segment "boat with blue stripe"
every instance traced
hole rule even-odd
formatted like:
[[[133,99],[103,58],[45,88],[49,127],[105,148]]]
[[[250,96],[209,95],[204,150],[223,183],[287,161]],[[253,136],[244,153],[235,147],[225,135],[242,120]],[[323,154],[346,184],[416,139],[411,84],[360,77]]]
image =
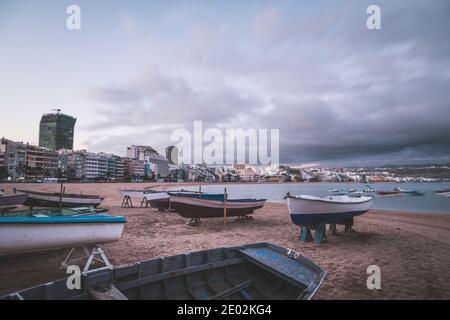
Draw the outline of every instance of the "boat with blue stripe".
[[[5,255],[39,251],[61,248],[91,245],[95,245],[119,240],[123,230],[126,220],[123,216],[114,216],[107,214],[72,216],[47,216],[42,214],[33,216],[16,216],[0,217],[0,255]]]
[[[371,208],[373,201],[373,197],[364,196],[356,197],[345,195],[341,195],[322,197],[303,195],[296,196],[286,195],[287,203],[291,219],[294,224],[301,226],[314,226],[320,223],[329,223],[347,219],[364,214]]]

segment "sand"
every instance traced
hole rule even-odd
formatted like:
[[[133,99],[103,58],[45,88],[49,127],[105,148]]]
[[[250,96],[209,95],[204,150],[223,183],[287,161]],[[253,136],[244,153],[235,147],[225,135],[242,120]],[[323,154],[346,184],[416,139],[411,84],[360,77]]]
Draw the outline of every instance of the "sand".
[[[382,211],[372,210],[363,216],[355,218],[354,228],[357,232],[350,237],[344,236],[340,228],[337,236],[330,235],[326,244],[303,243],[298,240],[299,229],[291,223],[284,204],[268,203],[255,213],[252,221],[238,222],[230,217],[225,228],[222,219],[204,219],[199,227],[186,226],[187,220],[174,213],[161,212],[150,208],[120,208],[122,200],[118,190],[122,188],[143,188],[149,184],[66,184],[66,192],[79,192],[105,195],[103,206],[109,208],[112,214],[126,216],[128,222],[119,242],[102,245],[112,264],[123,264],[151,258],[218,247],[260,242],[270,242],[293,249],[313,260],[328,272],[326,278],[314,299],[450,299],[450,215]],[[62,249],[48,252],[5,257],[0,257],[0,295],[64,277],[66,272],[58,267],[69,249]],[[367,290],[367,268],[371,265],[378,265],[381,269],[381,290]],[[58,190],[59,185],[29,184],[18,187],[37,190]],[[14,186],[4,183],[0,188],[10,192]]]

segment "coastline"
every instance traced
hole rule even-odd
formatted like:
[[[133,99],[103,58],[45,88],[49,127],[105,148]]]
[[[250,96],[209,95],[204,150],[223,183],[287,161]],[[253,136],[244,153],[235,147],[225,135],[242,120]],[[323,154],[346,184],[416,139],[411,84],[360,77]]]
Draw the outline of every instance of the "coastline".
[[[174,213],[160,212],[150,208],[120,208],[122,199],[118,192],[120,188],[143,188],[135,183],[126,184],[113,183],[109,184],[69,184],[66,191],[99,194],[106,197],[102,206],[109,208],[112,214],[125,216],[128,221],[120,241],[102,246],[111,262],[116,265],[135,262],[142,260],[217,247],[259,242],[270,242],[293,249],[312,259],[328,272],[327,276],[315,299],[450,299],[450,259],[448,252],[450,245],[450,214],[398,212],[385,210],[372,210],[362,216],[355,218],[355,234],[350,237],[342,235],[342,227],[338,227],[338,235],[329,237],[329,241],[321,245],[299,242],[298,237],[299,229],[291,223],[286,206],[282,204],[268,203],[261,209],[255,212],[253,221],[237,222],[230,218],[227,227],[223,227],[222,219],[204,219],[199,227],[189,227],[186,220]],[[48,252],[0,258],[0,295],[31,286],[65,277],[65,272],[58,267],[68,252],[68,248]],[[369,290],[366,286],[368,266],[374,264],[381,268],[382,290]],[[34,184],[26,187],[33,190],[58,191],[60,185]],[[13,185],[0,185],[0,189],[11,192]]]

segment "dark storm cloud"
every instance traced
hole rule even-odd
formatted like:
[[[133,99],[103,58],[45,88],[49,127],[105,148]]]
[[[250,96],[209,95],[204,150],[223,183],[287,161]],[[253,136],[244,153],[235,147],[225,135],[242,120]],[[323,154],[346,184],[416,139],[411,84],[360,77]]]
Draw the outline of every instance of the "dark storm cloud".
[[[91,97],[103,103],[106,111],[102,127],[133,126],[144,130],[149,123],[173,126],[191,126],[194,120],[203,120],[205,125],[236,128],[279,128],[281,161],[290,163],[311,161],[328,163],[351,161],[355,158],[406,161],[412,158],[428,160],[450,158],[450,40],[450,1],[399,1],[379,2],[382,15],[382,30],[369,31],[366,27],[366,8],[371,3],[363,1],[322,3],[315,8],[296,4],[291,7],[275,2],[255,13],[250,21],[240,21],[238,29],[229,21],[226,33],[214,24],[196,25],[196,32],[179,44],[181,49],[160,47],[165,56],[165,63],[156,64],[119,86],[103,86],[92,90]],[[161,146],[169,144],[170,130],[161,130],[158,135]],[[134,143],[129,137],[119,139],[123,144]],[[192,22],[197,17],[192,12]],[[202,41],[197,41],[200,33]],[[102,145],[107,147],[112,141]]]

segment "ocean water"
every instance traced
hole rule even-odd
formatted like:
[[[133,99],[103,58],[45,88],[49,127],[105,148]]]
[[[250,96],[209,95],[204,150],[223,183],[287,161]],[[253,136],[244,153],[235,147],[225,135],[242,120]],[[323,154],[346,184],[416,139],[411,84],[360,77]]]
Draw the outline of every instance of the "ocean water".
[[[265,198],[269,201],[274,202],[284,202],[283,198],[289,191],[292,195],[305,194],[319,196],[331,195],[328,190],[333,188],[340,189],[353,188],[361,191],[365,185],[358,183],[281,183],[279,184],[231,184],[223,185],[219,184],[207,185],[202,186],[202,191],[210,193],[223,193],[226,186],[230,198]],[[450,183],[375,183],[370,185],[377,190],[391,190],[395,188],[412,189],[425,193],[425,196],[410,196],[406,195],[398,196],[375,196],[373,207],[375,209],[379,209],[399,211],[425,212],[436,213],[446,213],[450,214],[450,197],[438,196],[432,191],[442,189],[450,189]],[[198,190],[198,187],[184,187],[185,190]]]

